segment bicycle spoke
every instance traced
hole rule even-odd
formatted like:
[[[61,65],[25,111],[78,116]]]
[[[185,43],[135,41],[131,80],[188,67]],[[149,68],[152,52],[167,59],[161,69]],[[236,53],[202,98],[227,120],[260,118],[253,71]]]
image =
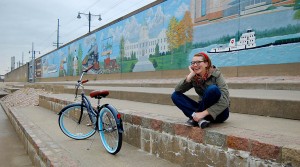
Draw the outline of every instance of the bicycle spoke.
[[[114,116],[111,111],[107,108],[103,108],[101,111],[100,116],[99,129],[100,127],[100,134],[103,144],[107,151],[113,154],[117,153],[120,149],[121,145],[121,135],[118,130],[118,128],[115,117]]]
[[[89,137],[93,135],[95,132],[94,126],[89,126],[89,124],[91,124],[90,118],[87,112],[87,108],[85,107],[81,107],[81,104],[73,104],[75,105],[66,108],[60,116],[59,119],[59,124],[61,129],[67,136],[72,138],[75,139],[84,139]]]

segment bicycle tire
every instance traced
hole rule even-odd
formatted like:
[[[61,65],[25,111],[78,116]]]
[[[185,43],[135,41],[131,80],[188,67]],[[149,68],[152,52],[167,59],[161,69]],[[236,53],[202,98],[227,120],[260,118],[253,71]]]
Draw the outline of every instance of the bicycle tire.
[[[100,111],[98,123],[100,137],[102,141],[102,143],[105,148],[109,153],[114,155],[118,153],[120,150],[122,146],[122,133],[120,133],[118,128],[116,118],[113,113],[109,108],[105,107],[103,107]]]
[[[59,125],[60,128],[65,135],[73,139],[79,140],[86,139],[90,137],[95,134],[96,131],[93,125],[89,125],[92,124],[89,116],[87,107],[79,103],[75,103],[77,104],[73,104],[69,105],[62,109],[60,113],[58,121]]]

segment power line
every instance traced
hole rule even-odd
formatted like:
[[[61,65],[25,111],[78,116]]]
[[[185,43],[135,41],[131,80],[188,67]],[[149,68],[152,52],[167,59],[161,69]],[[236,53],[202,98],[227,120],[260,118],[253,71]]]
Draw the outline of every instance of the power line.
[[[50,35],[44,40],[42,41],[44,42],[39,43],[39,45],[43,45],[44,43],[48,42],[50,38],[55,34],[53,33],[55,33],[59,30],[56,30],[52,32],[51,35]],[[73,22],[75,20],[76,20],[75,16],[74,18],[70,19],[66,25],[66,26]],[[89,6],[86,10],[97,3],[101,1],[102,0],[97,0],[96,2]],[[48,47],[46,47],[42,50],[45,50],[49,48],[49,45]]]
[[[107,16],[112,10],[126,1],[127,0],[120,0],[118,1],[106,10],[100,13]],[[84,25],[80,25],[69,31],[66,33],[62,33],[61,36],[62,37],[65,39],[72,34],[73,36],[74,32],[80,31],[79,30],[84,27],[85,27]],[[140,4],[144,1],[142,0],[139,1],[139,2],[132,5],[128,8],[117,13],[121,13],[130,10],[131,8]],[[87,7],[84,11],[90,10],[89,9],[97,4],[103,0],[98,0],[96,1]],[[76,18],[74,14],[74,18],[70,19],[65,26],[69,25],[70,24],[76,20]],[[42,44],[44,44],[47,40],[48,42],[50,37],[51,38],[54,34],[54,33],[58,31],[54,31],[51,35],[44,40]],[[108,24],[109,20],[116,17],[116,15],[111,15],[113,16],[107,19],[105,19]],[[53,45],[46,47],[43,50],[43,51],[51,47]],[[79,36],[83,35],[85,34],[82,34]]]
[[[142,0],[140,0],[139,3],[137,3],[126,9],[121,12],[118,13],[121,13],[123,12],[126,11],[134,6],[135,6],[141,3],[142,2],[144,1]],[[111,17],[106,20],[109,20],[114,17]]]
[[[102,0],[97,0],[97,1],[88,7],[84,10],[83,11],[83,12],[87,12],[90,8],[101,1]]]

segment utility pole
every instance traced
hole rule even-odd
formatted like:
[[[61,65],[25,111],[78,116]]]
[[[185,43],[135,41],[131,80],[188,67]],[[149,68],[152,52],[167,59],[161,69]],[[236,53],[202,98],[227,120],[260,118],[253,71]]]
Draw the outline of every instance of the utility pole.
[[[24,52],[22,52],[22,65],[24,65]]]
[[[30,53],[28,54],[32,53],[32,58],[30,67],[31,71],[30,69],[31,73],[29,74],[31,74],[31,78],[28,79],[32,79],[33,84],[35,81],[35,74],[36,76],[35,71],[35,53],[38,52],[40,53],[40,51],[35,51],[34,48],[34,43],[32,43],[32,50],[28,52]]]
[[[57,48],[59,48],[59,44],[63,44],[61,43],[59,43],[59,20],[58,18],[58,22],[57,33],[57,42],[52,44],[54,44],[54,47],[56,44]]]

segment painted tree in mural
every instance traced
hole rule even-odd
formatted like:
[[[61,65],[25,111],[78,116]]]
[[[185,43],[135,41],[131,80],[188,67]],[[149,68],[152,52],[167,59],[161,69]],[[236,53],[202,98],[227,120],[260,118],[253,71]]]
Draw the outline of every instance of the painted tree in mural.
[[[182,68],[186,65],[184,63],[186,62],[188,50],[192,45],[193,37],[193,25],[190,12],[186,11],[182,20],[180,21],[179,21],[174,17],[171,18],[168,27],[166,34],[169,45],[169,49],[171,52],[171,64],[173,64],[173,56],[176,56],[176,60],[175,62],[177,66],[177,68]]]
[[[72,55],[70,49],[70,47],[68,47],[68,51],[67,64],[67,76],[72,76],[73,74],[73,60]]]
[[[81,44],[79,44],[78,53],[78,67],[76,71],[76,75],[79,75],[82,71],[82,57],[83,53]]]
[[[296,10],[296,11],[294,15],[294,19],[298,19],[299,21],[300,17],[300,0],[297,0],[295,1],[294,10]]]
[[[158,42],[155,47],[155,56],[159,56],[159,47]]]
[[[122,61],[125,55],[125,50],[124,45],[125,47],[125,41],[123,36],[122,35],[120,42],[120,56]]]
[[[178,38],[179,38],[177,30],[178,23],[177,19],[173,16],[170,20],[170,22],[168,26],[168,28],[166,32],[166,34],[169,46],[169,50],[170,50],[172,55],[171,58],[171,65],[173,62],[173,54],[175,49],[179,47]]]
[[[190,12],[188,11],[186,11],[184,16],[182,20],[181,20],[177,26],[178,34],[178,45],[184,47],[184,52],[188,51],[187,50],[187,43],[191,43],[193,39],[193,25]]]

